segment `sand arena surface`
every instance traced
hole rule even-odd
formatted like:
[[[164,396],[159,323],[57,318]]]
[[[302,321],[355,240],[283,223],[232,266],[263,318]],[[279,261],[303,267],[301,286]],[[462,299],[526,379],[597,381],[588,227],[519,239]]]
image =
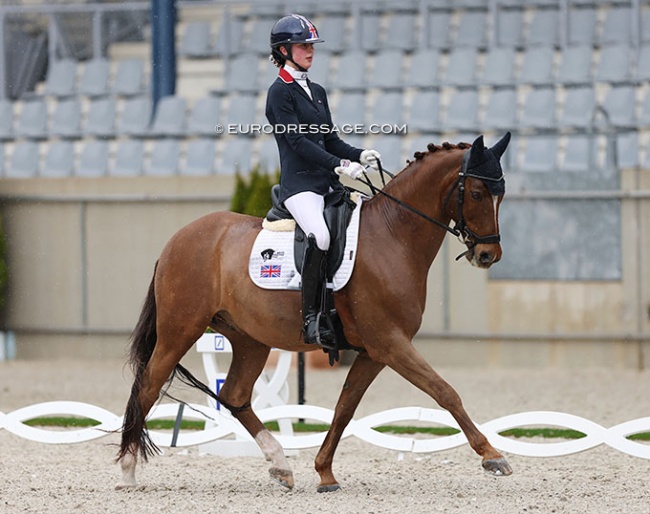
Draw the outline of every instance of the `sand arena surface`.
[[[76,445],[51,445],[29,442],[0,429],[0,513],[48,512],[121,513],[175,512],[292,513],[331,512],[343,513],[444,512],[519,512],[646,513],[650,511],[650,461],[626,455],[605,446],[567,457],[535,458],[506,455],[515,472],[511,477],[495,478],[481,472],[480,459],[466,446],[430,455],[400,454],[351,438],[340,443],[333,469],[343,489],[331,494],[317,494],[318,476],[312,467],[316,449],[301,450],[291,461],[297,486],[288,492],[268,479],[267,464],[262,458],[199,456],[197,448],[165,449],[164,454],[137,468],[140,488],[130,491],[113,490],[121,472],[113,462],[119,437],[115,435]],[[485,370],[452,368],[438,370],[459,392],[470,415],[479,423],[521,411],[554,410],[584,417],[606,427],[650,415],[650,372],[611,370]],[[121,415],[132,379],[120,360],[15,362],[0,363],[0,411],[7,413],[24,406],[51,400],[71,400],[91,403]],[[388,369],[379,376],[360,405],[356,419],[385,409],[415,405],[434,408],[434,402]],[[307,402],[332,409],[348,368],[307,372]],[[200,404],[205,400],[195,392],[177,388],[173,394]],[[203,378],[202,365],[191,355],[186,365]],[[295,386],[292,382],[291,402],[295,401]]]

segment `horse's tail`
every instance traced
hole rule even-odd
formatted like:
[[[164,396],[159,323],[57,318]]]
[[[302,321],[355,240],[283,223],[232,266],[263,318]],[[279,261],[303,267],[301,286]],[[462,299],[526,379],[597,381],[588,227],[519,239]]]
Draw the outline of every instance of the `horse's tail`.
[[[134,374],[134,380],[124,416],[120,449],[118,453],[117,461],[129,453],[140,454],[145,461],[152,455],[159,453],[159,449],[151,439],[146,429],[145,420],[146,413],[142,412],[142,408],[139,399],[144,371],[150,359],[157,341],[156,321],[155,278],[157,262],[144,304],[138,321],[131,337],[131,344],[129,354],[129,362]]]

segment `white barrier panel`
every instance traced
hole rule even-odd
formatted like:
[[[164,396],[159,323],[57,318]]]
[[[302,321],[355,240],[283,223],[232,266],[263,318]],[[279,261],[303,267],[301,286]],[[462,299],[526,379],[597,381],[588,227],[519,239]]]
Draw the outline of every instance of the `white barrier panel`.
[[[587,419],[561,412],[537,411],[504,416],[478,426],[497,449],[512,454],[536,457],[555,457],[581,452],[604,444],[624,453],[641,458],[650,459],[650,445],[626,439],[628,435],[650,431],[650,417],[641,418],[607,428]],[[25,407],[9,413],[0,413],[0,427],[20,437],[34,441],[53,444],[79,443],[103,437],[119,429],[122,424],[122,418],[99,407],[79,402],[48,402]],[[343,434],[344,438],[353,436],[376,446],[403,452],[428,453],[450,449],[468,443],[463,434],[418,439],[377,432],[374,427],[400,422],[428,422],[450,427],[459,428],[447,410],[406,407],[379,412],[357,420],[352,420]],[[234,436],[246,441],[253,440],[239,423],[229,416],[222,416],[218,425],[202,431],[183,431],[178,435],[177,446],[199,445]],[[551,426],[581,431],[586,434],[584,438],[553,443],[526,442],[498,435],[504,430],[531,426]],[[263,422],[300,418],[328,423],[333,419],[334,411],[322,407],[303,405],[285,405],[258,410],[257,414]],[[51,430],[26,426],[24,420],[54,415],[87,417],[100,421],[99,426],[77,430]],[[276,436],[286,450],[319,447],[325,437],[326,431],[306,435]],[[148,419],[175,418],[178,408],[178,404],[160,404],[153,409]],[[191,409],[186,409],[186,418],[196,419],[214,418],[215,409],[209,406],[193,404]],[[171,446],[172,433],[151,431],[152,440],[160,446]]]

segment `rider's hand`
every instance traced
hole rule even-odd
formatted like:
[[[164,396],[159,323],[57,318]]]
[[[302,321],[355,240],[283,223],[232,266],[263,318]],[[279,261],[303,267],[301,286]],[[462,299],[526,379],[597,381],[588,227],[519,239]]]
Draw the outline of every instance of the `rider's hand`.
[[[378,171],[379,171],[378,159],[382,158],[381,157],[380,153],[373,149],[367,149],[363,150],[360,156],[360,163],[371,167]]]
[[[342,175],[340,174],[346,175],[354,180],[356,180],[365,170],[361,164],[357,162],[352,162],[348,160],[341,160],[341,164],[334,169],[337,174]]]

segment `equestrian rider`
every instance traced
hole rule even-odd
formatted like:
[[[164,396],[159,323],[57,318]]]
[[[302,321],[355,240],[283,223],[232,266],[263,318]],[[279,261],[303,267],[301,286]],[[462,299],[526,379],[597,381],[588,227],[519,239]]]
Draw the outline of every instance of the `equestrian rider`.
[[[338,177],[343,173],[355,180],[364,170],[362,164],[377,168],[380,155],[377,151],[356,148],[342,141],[333,129],[333,124],[326,93],[323,87],[309,80],[307,73],[312,64],[315,43],[323,42],[313,24],[304,16],[292,14],[279,19],[272,28],[270,37],[271,53],[270,60],[280,69],[278,77],[267,91],[266,115],[273,128],[279,151],[281,170],[279,199],[308,236],[307,247],[301,272],[302,304],[305,344],[318,344],[330,348],[335,345],[335,335],[323,312],[326,281],[327,253],[330,243],[330,234],[323,216],[324,196],[330,191],[344,188]]]

